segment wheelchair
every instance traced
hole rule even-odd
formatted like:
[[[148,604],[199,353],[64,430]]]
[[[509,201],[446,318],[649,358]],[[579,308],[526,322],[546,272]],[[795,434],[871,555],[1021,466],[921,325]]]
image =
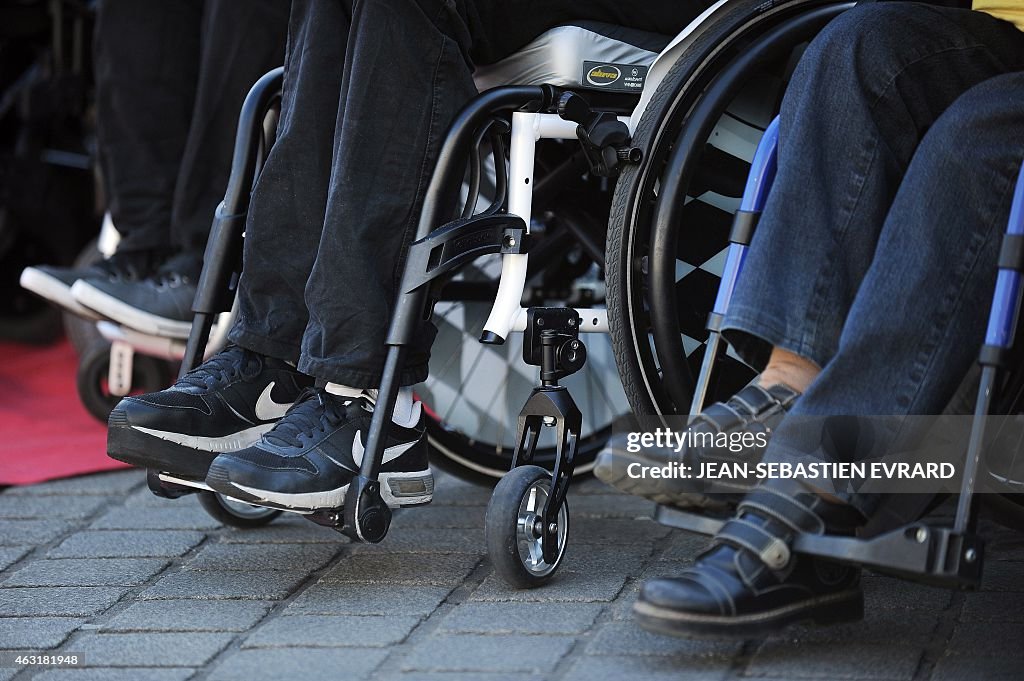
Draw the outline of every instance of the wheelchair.
[[[1000,462],[984,455],[1002,433],[989,433],[992,415],[1020,413],[1024,394],[1020,365],[1020,346],[1014,342],[1019,330],[1024,285],[1024,167],[1015,188],[1009,221],[1002,243],[996,285],[984,344],[979,355],[980,377],[954,515],[948,519],[920,519],[895,528],[869,526],[861,537],[801,534],[794,542],[794,552],[844,562],[939,586],[975,588],[980,585],[984,562],[984,540],[978,529],[978,516],[983,501],[996,521],[1013,529],[1024,529],[1021,471],[1018,455],[1021,437],[1013,427],[1012,460]],[[719,291],[707,324],[708,340],[706,352],[696,384],[690,414],[701,412],[715,372],[722,362],[721,324],[742,269],[745,255],[773,182],[777,166],[778,118],[768,127],[756,151],[739,210],[735,216]],[[659,505],[654,518],[663,524],[700,534],[715,535],[728,520]]]
[[[515,587],[534,587],[549,581],[562,563],[569,537],[568,489],[574,474],[588,471],[615,417],[646,404],[639,386],[651,382],[646,373],[623,371],[624,366],[648,367],[649,357],[635,351],[648,334],[647,320],[658,306],[645,283],[655,253],[668,248],[699,260],[699,285],[671,299],[695,317],[712,303],[730,227],[757,142],[777,108],[789,72],[801,49],[827,22],[854,3],[831,0],[719,0],[673,38],[589,22],[552,29],[515,55],[475,73],[481,93],[452,122],[425,199],[414,243],[410,246],[387,341],[388,353],[360,472],[350,484],[343,507],[305,515],[360,542],[380,542],[388,532],[391,516],[377,477],[382,462],[384,429],[396,398],[401,370],[418,323],[433,316],[455,327],[452,352],[439,337],[433,355],[458,366],[430,367],[433,378],[421,391],[435,463],[452,465],[461,476],[499,478],[484,520],[488,551],[497,573]],[[281,70],[269,73],[254,87],[242,110],[229,187],[215,218],[193,309],[195,316],[188,342],[139,337],[124,329],[103,327],[116,344],[112,368],[123,371],[134,349],[182,358],[182,373],[193,368],[223,341],[241,266],[241,248],[249,191],[270,142],[263,121],[280,88]],[[281,511],[250,506],[213,494],[203,483],[149,471],[152,492],[170,498],[201,491],[204,507],[226,523],[245,526],[266,523]],[[497,404],[492,373],[479,398],[470,394],[474,369],[495,366],[522,398]],[[706,228],[684,240],[665,236],[664,213],[681,208],[704,220]],[[521,354],[521,364],[539,371],[539,385],[532,386],[515,357]],[[447,208],[457,196],[463,208],[454,221]],[[468,337],[481,349],[462,358]],[[578,406],[572,394],[588,395]],[[617,364],[623,383],[611,373]],[[516,428],[505,426],[516,413]]]

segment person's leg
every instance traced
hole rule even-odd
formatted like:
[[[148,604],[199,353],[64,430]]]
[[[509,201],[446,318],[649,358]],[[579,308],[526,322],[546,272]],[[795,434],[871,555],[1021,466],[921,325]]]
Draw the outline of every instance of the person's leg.
[[[105,188],[114,223],[122,237],[119,251],[168,249],[173,193],[192,115],[199,64],[200,36],[203,8],[203,0],[183,0],[179,2],[138,2],[134,0],[104,0],[99,4],[95,44],[97,134],[104,165]]]
[[[991,300],[1001,233],[1005,230],[1015,181],[1024,158],[1024,112],[1017,104],[1024,95],[1024,73],[1012,73],[988,79],[962,95],[929,129],[915,153],[878,238],[876,252],[851,305],[836,353],[773,437],[765,459],[830,461],[850,443],[840,442],[826,450],[821,443],[812,452],[792,445],[809,440],[795,430],[798,416],[937,414],[944,408],[979,349]],[[642,624],[671,634],[704,631],[740,635],[788,624],[796,616],[826,622],[859,616],[860,607],[855,577],[817,560],[789,555],[793,540],[800,531],[818,534],[845,532],[862,523],[879,497],[858,497],[856,507],[819,492],[821,481],[805,484],[792,481],[766,481],[741,501],[737,517],[714,539],[712,548],[678,578],[654,580],[645,584],[636,608]],[[884,429],[875,429],[874,452],[893,451]]]
[[[784,97],[780,115],[779,169],[723,326],[727,338],[758,371],[764,368],[773,346],[793,353],[823,367],[836,352],[843,322],[872,258],[885,215],[922,135],[955,98],[973,85],[1022,63],[1024,56],[1013,26],[981,13],[906,3],[874,3],[852,9],[836,19],[813,41],[798,66]]]
[[[794,393],[801,393],[835,353],[851,303],[870,264],[887,211],[924,132],[960,94],[973,85],[1024,62],[1019,32],[1011,25],[977,12],[943,9],[911,3],[872,3],[846,12],[828,25],[807,49],[795,71],[781,103],[779,169],[724,322],[724,337],[761,373],[760,385],[747,387],[725,403],[708,406],[692,425],[694,432],[736,435],[773,432],[800,401]],[[682,450],[648,449],[634,457],[616,437],[598,460],[597,474],[603,480],[630,493],[670,500],[677,489],[679,504],[692,504],[694,484],[688,480],[632,481],[625,472],[642,455],[645,465],[679,460],[695,466],[704,460],[758,461],[765,452],[761,443],[738,452],[722,447],[692,446]]]
[[[499,60],[549,28],[573,19],[592,19],[674,34],[703,9],[705,3],[653,1],[626,4],[605,0],[583,3],[560,0],[532,0],[442,3],[437,0],[354,2],[354,36],[349,45],[334,143],[334,160],[324,232],[304,296],[311,318],[303,339],[301,370],[352,387],[377,388],[386,351],[385,340],[405,252],[417,223],[425,192],[450,121],[476,92],[472,77],[472,62],[484,63]],[[434,328],[427,324],[401,378],[404,386],[425,380]],[[400,44],[385,37],[400,32],[404,37]],[[387,83],[387,87],[362,85]]]
[[[170,238],[176,250],[199,252],[204,248],[215,208],[223,197],[230,170],[238,118],[244,99],[254,83],[268,71],[282,65],[284,58],[289,8],[289,0],[205,0],[202,20],[197,90],[187,138],[176,178],[170,226]]]

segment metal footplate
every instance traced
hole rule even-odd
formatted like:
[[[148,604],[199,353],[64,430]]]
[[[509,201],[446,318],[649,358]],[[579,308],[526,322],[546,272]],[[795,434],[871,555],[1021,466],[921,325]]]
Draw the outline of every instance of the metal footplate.
[[[915,523],[869,538],[860,538],[824,535],[800,534],[794,542],[793,550],[798,553],[848,563],[946,586],[977,587],[980,583],[982,569],[984,544],[982,538],[973,533],[956,531],[952,528]],[[663,506],[658,506],[654,520],[665,525],[705,535],[715,535],[727,521]]]

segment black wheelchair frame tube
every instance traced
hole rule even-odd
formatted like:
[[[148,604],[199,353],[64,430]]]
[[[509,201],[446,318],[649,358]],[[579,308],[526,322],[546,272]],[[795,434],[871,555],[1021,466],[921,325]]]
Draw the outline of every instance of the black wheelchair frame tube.
[[[731,61],[724,70],[718,73],[703,93],[677,139],[662,175],[662,186],[653,216],[654,222],[650,237],[650,274],[653,290],[670,291],[675,287],[675,259],[679,214],[684,202],[674,200],[687,185],[694,172],[699,155],[692,151],[707,138],[721,114],[745,84],[748,76],[756,66],[779,56],[783,50],[791,50],[797,41],[813,36],[831,19],[853,6],[852,2],[818,7],[789,18],[759,38]],[[694,381],[680,343],[676,297],[672,295],[652,295],[649,302],[654,343],[665,377],[665,385],[671,399],[677,408],[688,408],[694,387]]]
[[[243,235],[253,182],[257,169],[264,117],[273,99],[280,95],[283,82],[284,67],[279,67],[262,76],[250,90],[245,99],[239,117],[230,174],[223,202],[217,207],[204,255],[204,263],[192,308],[194,316],[181,367],[180,376],[192,370],[202,362],[215,314],[230,309],[232,292],[231,279],[240,268]]]
[[[462,180],[468,152],[479,128],[495,113],[532,106],[542,109],[550,107],[558,97],[554,88],[534,86],[497,87],[485,92],[472,100],[457,116],[453,122],[439,154],[434,173],[426,193],[415,238],[422,239],[455,216],[443,215]],[[367,437],[366,452],[359,471],[362,478],[375,479],[381,464],[384,440],[382,436],[396,400],[400,376],[407,350],[426,311],[427,291],[425,286],[409,287],[403,276],[387,340],[388,349],[375,411]]]

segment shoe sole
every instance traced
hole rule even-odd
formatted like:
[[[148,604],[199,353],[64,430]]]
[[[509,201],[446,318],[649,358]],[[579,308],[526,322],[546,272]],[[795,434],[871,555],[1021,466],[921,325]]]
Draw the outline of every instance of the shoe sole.
[[[190,321],[186,322],[164,318],[138,309],[113,296],[102,291],[83,281],[78,281],[71,288],[71,294],[78,303],[126,327],[151,335],[166,338],[185,339],[189,337],[192,325]]]
[[[643,497],[661,505],[665,505],[683,509],[697,509],[715,511],[721,511],[731,509],[746,490],[737,490],[736,499],[729,499],[726,492],[719,492],[708,494],[700,490],[701,480],[670,478],[633,478],[628,475],[629,466],[634,463],[644,467],[655,467],[664,466],[666,462],[659,462],[648,459],[640,455],[610,448],[606,448],[599,453],[593,470],[595,477],[618,490],[631,495]]]
[[[155,435],[130,425],[123,411],[115,409],[111,412],[108,422],[107,453],[110,458],[139,467],[200,480],[205,478],[212,462],[219,453],[243,449],[252,445],[274,424],[267,424],[224,438],[217,438],[220,442],[215,450],[187,446]]]
[[[71,287],[59,280],[36,268],[28,267],[23,270],[20,276],[19,281],[21,287],[77,316],[90,321],[101,321],[103,317],[77,302],[71,292]]]
[[[811,622],[817,625],[828,625],[861,620],[863,616],[863,592],[858,588],[818,597],[787,606],[755,614],[732,616],[701,615],[682,612],[640,601],[634,604],[633,610],[638,626],[651,632],[685,638],[708,638],[713,639],[758,638],[775,633],[786,626],[800,622]]]
[[[349,484],[336,489],[313,493],[291,494],[261,490],[233,482],[227,469],[221,465],[215,464],[210,467],[206,477],[206,483],[212,489],[229,497],[255,505],[287,511],[306,514],[325,509],[339,509],[343,507]],[[411,472],[381,472],[378,476],[382,497],[389,508],[399,508],[429,504],[432,500],[434,484],[432,472],[428,467],[425,471]]]

